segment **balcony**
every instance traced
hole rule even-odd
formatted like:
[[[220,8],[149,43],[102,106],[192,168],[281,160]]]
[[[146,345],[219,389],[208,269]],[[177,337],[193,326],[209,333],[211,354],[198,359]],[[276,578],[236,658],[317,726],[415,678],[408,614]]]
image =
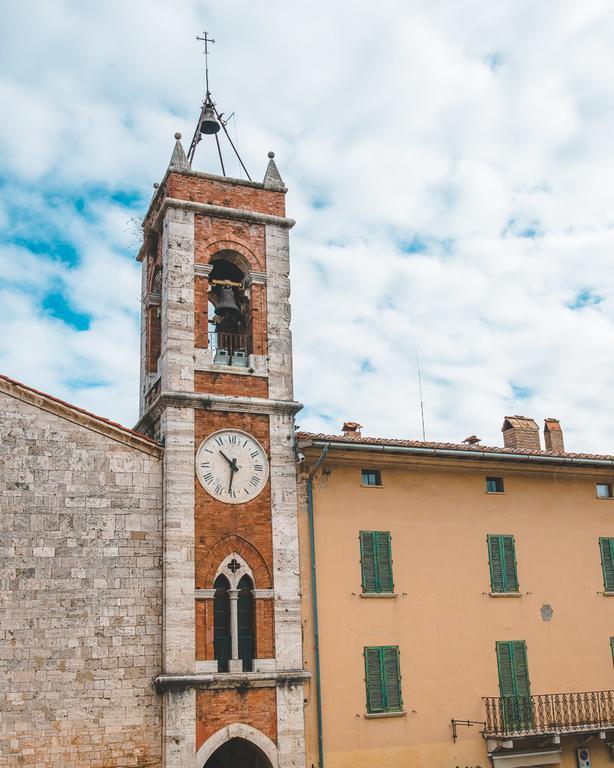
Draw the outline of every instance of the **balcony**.
[[[614,728],[614,690],[573,693],[562,693],[531,696],[487,697],[483,699],[486,711],[486,722],[483,734],[488,738],[510,738],[515,737],[603,731]]]
[[[251,352],[251,340],[248,334],[221,332],[214,331],[208,333],[208,343],[213,355],[213,361],[215,365],[229,365],[237,367],[246,367],[248,364],[248,357]]]

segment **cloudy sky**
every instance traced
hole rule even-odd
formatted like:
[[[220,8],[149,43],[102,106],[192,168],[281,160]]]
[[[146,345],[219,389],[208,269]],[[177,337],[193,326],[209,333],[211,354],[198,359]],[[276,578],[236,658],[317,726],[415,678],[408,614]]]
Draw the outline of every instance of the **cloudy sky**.
[[[288,188],[288,213],[298,221],[291,234],[296,397],[306,405],[298,420],[302,428],[337,433],[343,419],[359,420],[367,434],[421,438],[416,356],[421,362],[427,439],[457,441],[475,432],[488,444],[501,444],[501,419],[507,414],[560,418],[568,449],[614,453],[614,76],[614,6],[610,0],[337,0],[253,0],[221,2],[150,0],[24,0],[3,6],[0,49],[0,372],[129,425],[137,421],[139,272],[134,256],[153,183],[163,176],[178,129],[191,138],[203,91],[202,51],[193,38],[205,28],[213,33],[212,88],[220,110],[236,114],[228,123],[253,178],[262,178],[271,148]],[[214,154],[201,145],[195,167],[217,173]]]

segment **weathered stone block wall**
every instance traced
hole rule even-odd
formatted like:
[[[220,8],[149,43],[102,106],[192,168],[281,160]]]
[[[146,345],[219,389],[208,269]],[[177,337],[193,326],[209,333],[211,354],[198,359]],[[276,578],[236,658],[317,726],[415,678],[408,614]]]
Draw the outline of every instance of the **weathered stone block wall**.
[[[161,701],[151,686],[161,667],[161,469],[159,457],[0,392],[0,760],[0,767],[27,766],[67,768],[159,767],[161,758]]]

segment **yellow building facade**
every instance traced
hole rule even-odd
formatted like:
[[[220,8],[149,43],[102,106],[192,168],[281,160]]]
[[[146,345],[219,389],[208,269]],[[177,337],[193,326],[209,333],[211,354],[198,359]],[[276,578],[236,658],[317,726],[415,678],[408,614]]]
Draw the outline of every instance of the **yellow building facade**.
[[[301,559],[305,660],[313,676],[307,700],[307,765],[323,768],[473,768],[559,765],[584,768],[609,765],[614,747],[614,539],[613,458],[564,453],[559,424],[550,420],[545,432],[548,451],[540,450],[538,426],[532,420],[515,417],[504,422],[504,448],[485,448],[474,440],[458,445],[364,438],[352,423],[341,437],[300,433],[298,439],[302,471],[303,503],[300,512]]]

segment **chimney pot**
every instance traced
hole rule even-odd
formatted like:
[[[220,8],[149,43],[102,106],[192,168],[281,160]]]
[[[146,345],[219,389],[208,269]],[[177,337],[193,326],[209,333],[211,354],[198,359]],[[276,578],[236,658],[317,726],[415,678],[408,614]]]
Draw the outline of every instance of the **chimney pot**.
[[[475,435],[471,435],[463,440],[462,442],[466,444],[473,445],[477,444],[480,442],[480,438]]]
[[[361,437],[361,427],[363,426],[356,422],[349,421],[344,423],[342,429],[343,435],[346,437]]]
[[[537,423],[531,418],[518,415],[513,416],[506,416],[503,423],[502,430],[505,447],[524,452],[535,451],[540,451],[541,449],[539,430]]]
[[[565,453],[562,428],[558,419],[550,418],[546,418],[544,425],[544,440],[546,450],[557,453]]]

